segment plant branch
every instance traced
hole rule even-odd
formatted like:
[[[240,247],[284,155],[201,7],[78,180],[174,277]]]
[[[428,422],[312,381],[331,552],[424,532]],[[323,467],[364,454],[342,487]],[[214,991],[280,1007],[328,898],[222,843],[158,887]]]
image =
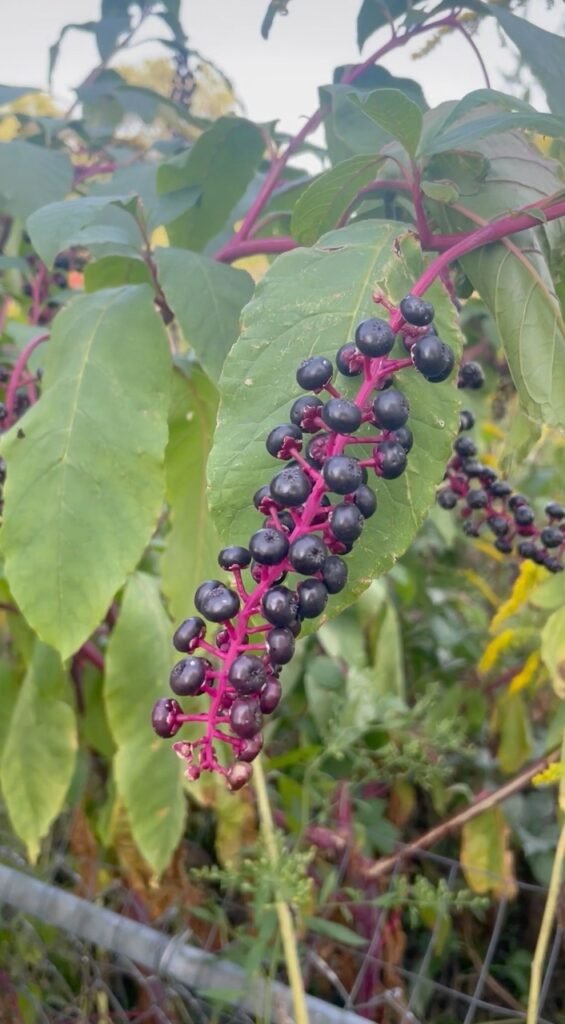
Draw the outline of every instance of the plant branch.
[[[458,830],[482,813],[500,804],[513,795],[523,790],[531,781],[533,777],[558,759],[559,751],[555,750],[549,754],[539,758],[511,780],[492,792],[479,797],[468,807],[425,833],[393,854],[366,867],[363,874],[368,878],[375,879],[387,874],[398,864],[423,850],[428,849]]]
[[[458,20],[455,26],[458,31],[463,35],[472,49],[480,65],[485,82],[486,87],[490,90],[491,84],[487,68],[478,47],[470,34],[467,30],[462,22]]]
[[[229,263],[244,257],[260,254],[277,254],[289,251],[298,247],[298,243],[290,236],[269,238],[252,238],[241,240],[234,239],[221,248],[215,255],[215,259],[220,262]]]
[[[49,338],[49,333],[44,333],[32,339],[25,345],[17,359],[12,371],[6,390],[5,402],[6,412],[5,428],[7,429],[14,421],[14,410],[17,391],[28,360],[35,349]]]
[[[276,895],[276,909],[283,948],[287,974],[292,995],[294,1015],[294,1024],[308,1024],[309,1019],[299,958],[297,941],[291,909],[287,902]],[[254,782],[260,823],[267,853],[272,866],[276,872],[280,856],[261,757],[255,761]]]

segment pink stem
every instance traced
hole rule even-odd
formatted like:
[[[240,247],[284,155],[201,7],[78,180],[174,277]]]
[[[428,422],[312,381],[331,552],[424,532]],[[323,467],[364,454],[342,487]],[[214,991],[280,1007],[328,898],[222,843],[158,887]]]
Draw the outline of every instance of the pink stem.
[[[103,655],[95,645],[90,641],[86,641],[82,646],[77,653],[78,657],[90,662],[94,666],[102,672],[104,669],[104,659]]]
[[[75,168],[74,175],[74,181],[75,185],[90,177],[98,175],[109,174],[115,172],[118,166],[115,162],[107,162],[85,166],[80,166]]]
[[[49,338],[49,334],[45,333],[33,339],[27,343],[18,357],[11,374],[6,391],[5,403],[7,415],[5,422],[5,428],[11,426],[14,420],[14,409],[17,391],[28,360],[35,349]]]
[[[215,253],[215,259],[220,262],[229,263],[241,258],[258,254],[277,254],[291,250],[298,247],[298,243],[289,236],[270,238],[257,238],[242,240],[232,240]]]

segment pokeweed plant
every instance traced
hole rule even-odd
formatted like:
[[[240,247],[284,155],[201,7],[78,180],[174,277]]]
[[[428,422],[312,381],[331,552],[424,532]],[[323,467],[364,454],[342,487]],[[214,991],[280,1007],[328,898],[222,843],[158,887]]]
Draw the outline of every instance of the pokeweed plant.
[[[540,528],[528,501],[476,454],[470,410],[460,410],[461,391],[482,385],[482,371],[459,329],[468,303],[480,301],[488,313],[505,368],[520,405],[521,435],[506,461],[510,470],[537,444],[541,427],[558,432],[565,427],[565,326],[563,320],[563,75],[565,42],[502,4],[362,3],[357,24],[359,46],[378,33],[376,50],[320,88],[320,107],[292,138],[240,116],[228,85],[221,117],[207,105],[201,58],[192,48],[172,0],[144,4],[119,0],[96,21],[66,27],[50,52],[51,75],[67,32],[77,28],[93,34],[101,60],[77,88],[71,108],[42,113],[33,88],[1,86],[0,198],[1,344],[2,600],[11,652],[1,693],[3,716],[2,792],[13,824],[33,859],[76,779],[78,738],[110,758],[117,797],[124,805],[135,842],[155,873],[164,871],[184,831],[185,799],[178,767],[167,746],[152,741],[148,718],[160,736],[172,738],[190,781],[213,770],[235,791],[248,782],[262,745],[261,724],[285,696],[279,673],[293,656],[297,636],[351,603],[408,550],[434,504],[458,511],[468,537],[489,530],[497,552],[558,574],[562,567],[564,510],[557,493]],[[486,86],[430,111],[420,85],[383,70],[381,58],[420,40],[435,46],[455,32],[478,60]],[[544,90],[550,113],[492,87],[476,39],[477,28],[493,18]],[[171,69],[168,91],[133,84],[119,64],[119,54],[151,21],[167,32]],[[540,654],[562,699],[563,593],[553,586]],[[321,160],[319,173],[300,172],[292,158],[308,152]],[[275,6],[270,4],[262,34],[276,31]],[[268,804],[262,776],[256,780],[264,821]],[[322,125],[326,144],[311,149],[310,135]],[[170,635],[183,658],[171,669]],[[161,696],[169,672],[174,699]],[[205,619],[220,628],[210,637]]]

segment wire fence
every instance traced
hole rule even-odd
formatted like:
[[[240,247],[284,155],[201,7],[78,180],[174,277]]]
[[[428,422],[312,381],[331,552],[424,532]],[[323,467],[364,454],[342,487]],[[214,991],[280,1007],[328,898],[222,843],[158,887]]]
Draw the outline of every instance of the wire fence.
[[[75,895],[77,880],[67,859],[56,857],[34,874],[11,843],[0,845],[0,984],[0,1024],[121,1024],[127,1022],[154,1024],[208,1024],[242,1024],[263,1019],[285,1024],[292,1020],[291,996],[284,982],[257,971],[252,978],[237,963],[237,943],[230,939],[220,947],[212,925],[207,939],[181,928],[174,908],[148,924],[140,922],[135,896],[109,865],[107,886],[91,902]],[[303,943],[302,964],[312,1024],[360,1024],[363,1018],[386,1024],[508,1024],[526,1019],[525,997],[529,967],[546,893],[542,886],[527,881],[517,882],[513,892],[490,904],[483,915],[479,939],[473,930],[476,915],[466,915],[467,929],[457,927],[456,955],[445,955],[445,935],[451,912],[439,913],[427,929],[399,928],[397,949],[391,941],[391,917],[367,902],[363,946],[311,940]],[[558,919],[547,959],[541,997],[538,1024],[565,1024],[565,968],[562,957],[564,930]],[[452,894],[466,884],[458,861],[425,851],[417,856],[418,864],[443,880]],[[522,928],[523,958],[508,952],[508,936]],[[239,901],[233,895],[217,897],[226,913],[234,915]],[[399,868],[388,877],[388,894],[394,894]],[[348,868],[346,853],[336,867],[345,879]],[[394,908],[395,920],[401,921],[407,908],[399,905]],[[259,922],[249,922],[250,936]]]

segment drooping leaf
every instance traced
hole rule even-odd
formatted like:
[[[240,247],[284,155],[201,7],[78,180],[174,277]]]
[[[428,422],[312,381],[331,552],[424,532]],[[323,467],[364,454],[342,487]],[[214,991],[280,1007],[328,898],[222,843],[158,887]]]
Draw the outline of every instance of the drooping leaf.
[[[73,174],[69,157],[64,152],[48,150],[26,141],[16,140],[8,143],[0,143],[0,208],[23,221],[37,209],[47,204],[63,199],[71,189]]]
[[[304,686],[308,704],[308,710],[312,717],[321,736],[324,737],[334,729],[346,699],[344,688],[344,674],[333,657],[319,655],[308,661],[304,677]]]
[[[31,862],[37,859],[40,842],[46,835],[53,822],[62,809],[73,774],[77,747],[75,716],[68,700],[67,683],[60,659],[54,650],[37,642],[30,666],[21,686],[11,718],[1,763],[1,780],[4,799],[14,830],[26,845]]]
[[[291,233],[301,245],[311,245],[325,232],[337,226],[340,218],[348,208],[361,188],[373,180],[384,158],[377,157],[355,156],[320,175],[301,195],[294,207],[291,220]]]
[[[98,236],[92,232],[88,233],[88,229],[100,227],[100,216],[115,204],[129,203],[129,196],[114,196],[91,196],[71,201],[51,203],[42,207],[28,218],[27,227],[33,245],[43,261],[50,267],[60,252],[73,245],[82,245],[87,246],[93,241],[104,242],[114,241],[133,248],[142,248],[142,236],[133,218],[125,210],[120,211],[127,220],[121,222],[119,236],[110,237],[110,225],[107,220]]]
[[[206,376],[196,366],[185,369],[176,369],[174,374],[169,417],[169,439],[165,454],[166,497],[170,510],[170,527],[162,560],[162,586],[174,619],[178,622],[193,612],[193,599],[196,588],[204,579],[213,578],[217,572],[217,555],[220,545],[213,520],[208,510],[206,467],[215,425],[218,396],[216,389]]]
[[[96,30],[97,22],[91,21],[83,23],[68,23],[62,29],[57,40],[49,47],[49,55],[48,78],[50,84],[51,82],[54,70],[59,56],[60,48],[67,33],[72,30],[81,31],[94,34]]]
[[[565,86],[565,40],[561,34],[549,32],[514,14],[506,8],[493,4],[488,4],[488,12],[496,17],[503,29],[520,51],[522,57],[529,66],[544,88],[550,109],[559,114],[563,112],[563,94]]]
[[[9,733],[10,723],[20,690],[20,681],[18,678],[18,673],[14,665],[6,660],[0,663],[0,750],[4,750],[5,740]]]
[[[168,303],[175,314],[185,339],[192,348],[211,380],[218,381],[226,355],[238,336],[241,310],[253,295],[253,281],[247,272],[223,265],[208,258],[186,250],[170,248],[156,249],[155,257],[159,279]]]
[[[171,751],[170,744],[155,736],[150,723],[152,704],[166,691],[167,679],[172,663],[171,624],[162,605],[157,579],[143,573],[135,573],[127,583],[117,624],[109,640],[106,659],[105,700],[109,724],[118,749],[114,761],[114,773],[118,792],[124,803],[134,839],[140,851],[156,874],[161,874],[168,864],[181,838],[185,816],[185,806],[181,777],[182,767]]]
[[[553,613],[546,622],[542,632],[541,656],[551,676],[553,687],[558,697],[565,700],[565,605]]]
[[[355,93],[352,97],[352,101],[358,105],[365,116],[381,127],[392,137],[398,140],[411,157],[415,156],[420,139],[423,121],[422,111],[419,106],[406,96],[400,89],[379,89],[361,98]]]
[[[391,696],[403,699],[405,695],[405,685],[402,640],[397,612],[383,580],[375,580],[361,596],[358,605],[358,614],[366,630],[374,680],[372,690],[378,700],[383,696]]]
[[[428,155],[470,147],[476,140],[495,133],[499,134],[510,131],[527,130],[537,132],[548,137],[561,138],[565,137],[565,118],[534,111],[532,113],[518,112],[496,113],[474,118],[458,125],[451,126],[449,130],[441,131],[437,136],[427,139],[424,155]]]
[[[396,18],[407,10],[407,0],[363,0],[357,18],[357,43],[360,51],[365,42],[370,36],[380,28],[391,23]]]
[[[462,830],[460,859],[463,873],[468,884],[473,891],[479,894],[493,893],[497,897],[511,898],[517,892],[512,854],[507,844],[508,827],[500,808],[496,807],[484,812],[464,825]]]
[[[221,117],[199,137],[189,150],[161,166],[158,175],[158,189],[161,195],[193,187],[201,189],[198,203],[170,224],[169,235],[172,245],[199,251],[224,227],[227,218],[251,180],[259,164],[264,148],[264,142],[258,127],[251,122],[238,117]]]
[[[139,559],[159,513],[163,490],[162,461],[165,446],[170,364],[167,337],[153,305],[152,289],[141,284],[79,297],[56,320],[46,352],[43,398],[27,413],[24,431],[14,428],[2,439],[2,452],[8,464],[2,544],[6,559],[6,574],[16,601],[39,636],[67,657],[81,645],[105,614],[115,592]]]
[[[531,756],[533,747],[527,707],[520,693],[512,693],[503,695],[498,704],[497,711],[497,718],[499,725],[499,735],[498,758],[501,770],[506,774],[515,774]]]
[[[357,322],[376,311],[370,297],[375,287],[382,287],[397,301],[409,290],[422,268],[418,247],[412,237],[402,237],[397,224],[369,222],[356,225],[327,234],[311,249],[297,249],[278,258],[257,287],[254,298],[244,311],[242,334],[227,357],[220,383],[221,399],[217,430],[209,464],[212,509],[223,543],[245,543],[259,522],[250,500],[255,490],[273,476],[278,468],[265,449],[265,437],[271,428],[287,419],[289,406],[299,392],[294,373],[304,356],[320,353],[334,359],[337,348],[352,336]],[[375,480],[380,511],[369,521],[348,562],[350,575],[347,588],[331,602],[330,614],[336,614],[396,560],[411,540],[432,503],[436,485],[440,482],[454,431],[458,404],[457,390],[453,380],[439,385],[428,385],[411,372],[399,376],[399,385],[409,399],[415,443],[406,475],[394,481]],[[436,307],[438,332],[457,349],[459,343],[452,306],[439,284],[429,293]],[[340,379],[339,384],[347,392],[348,385]]]

